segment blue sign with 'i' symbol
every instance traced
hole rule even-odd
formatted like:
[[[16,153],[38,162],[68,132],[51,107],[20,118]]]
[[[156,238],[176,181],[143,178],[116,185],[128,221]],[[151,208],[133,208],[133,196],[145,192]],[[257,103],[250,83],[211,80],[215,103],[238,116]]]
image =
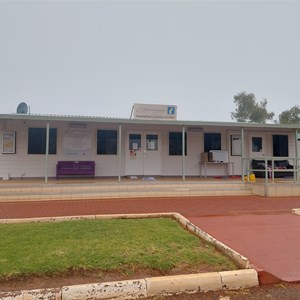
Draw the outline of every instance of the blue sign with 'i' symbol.
[[[168,109],[168,115],[175,115],[175,107],[173,106],[169,106]]]

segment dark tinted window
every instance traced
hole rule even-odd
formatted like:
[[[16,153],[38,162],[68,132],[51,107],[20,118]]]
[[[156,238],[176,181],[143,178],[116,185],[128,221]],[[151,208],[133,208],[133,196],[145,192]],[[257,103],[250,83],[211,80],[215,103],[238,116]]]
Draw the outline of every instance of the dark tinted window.
[[[46,154],[46,128],[29,128],[28,135],[28,154]],[[49,133],[49,154],[56,154],[57,140],[57,129],[55,128],[50,128]]]
[[[273,135],[273,156],[276,157],[288,157],[288,136],[286,135]]]
[[[180,132],[169,132],[169,155],[182,155],[182,133]],[[187,136],[185,132],[185,155],[187,155]]]
[[[117,153],[117,130],[98,130],[97,133],[97,154],[104,155],[116,155]]]
[[[204,133],[204,152],[208,152],[211,150],[221,150],[221,134],[219,133]]]
[[[252,137],[252,152],[261,152],[262,150],[262,137]]]

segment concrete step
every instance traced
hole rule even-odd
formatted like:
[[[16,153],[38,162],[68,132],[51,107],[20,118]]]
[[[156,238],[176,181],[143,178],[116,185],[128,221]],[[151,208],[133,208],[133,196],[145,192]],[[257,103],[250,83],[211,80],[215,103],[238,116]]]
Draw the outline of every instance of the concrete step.
[[[122,198],[151,197],[165,197],[188,196],[206,196],[239,195],[251,195],[251,189],[248,184],[240,182],[178,182],[150,182],[144,183],[140,182],[130,183],[118,183],[96,184],[98,183],[78,184],[20,184],[4,184],[0,185],[0,202],[13,201],[27,201],[50,200],[58,200],[95,199]]]

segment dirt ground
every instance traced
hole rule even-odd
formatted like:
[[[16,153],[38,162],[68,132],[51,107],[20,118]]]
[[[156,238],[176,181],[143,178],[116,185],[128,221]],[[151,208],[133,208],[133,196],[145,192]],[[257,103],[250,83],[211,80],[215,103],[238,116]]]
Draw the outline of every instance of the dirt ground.
[[[199,273],[211,272],[215,271],[213,267],[205,266],[198,266],[194,268],[190,267],[183,267],[175,268],[167,272],[163,273],[157,270],[148,270],[142,269],[133,271],[129,274],[114,272],[102,272],[101,270],[89,271],[70,271],[59,276],[47,277],[39,277],[35,276],[25,277],[20,277],[7,280],[0,278],[0,292],[14,291],[35,289],[52,288],[60,288],[64,286],[83,284],[106,282],[134,279],[140,279],[149,277],[184,274]]]

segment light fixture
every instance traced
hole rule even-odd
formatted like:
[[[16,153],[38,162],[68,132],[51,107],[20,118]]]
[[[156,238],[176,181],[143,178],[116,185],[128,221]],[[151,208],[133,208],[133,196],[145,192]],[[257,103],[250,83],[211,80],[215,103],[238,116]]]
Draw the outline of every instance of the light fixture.
[[[86,128],[87,126],[87,124],[86,123],[76,122],[72,122],[74,123],[69,123],[69,128]]]
[[[188,131],[191,132],[203,132],[203,128],[199,127],[188,127]]]

